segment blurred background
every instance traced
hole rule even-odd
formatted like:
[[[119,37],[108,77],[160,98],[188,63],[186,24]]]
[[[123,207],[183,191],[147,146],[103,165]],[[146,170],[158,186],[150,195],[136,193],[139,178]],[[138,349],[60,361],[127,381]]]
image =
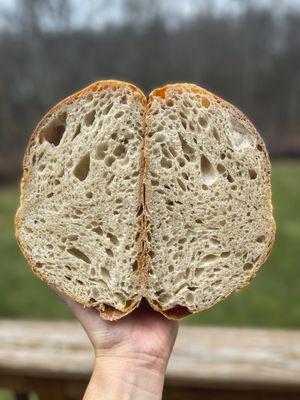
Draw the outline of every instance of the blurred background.
[[[300,124],[300,2],[296,0],[251,1],[241,0],[108,0],[1,0],[0,5],[0,275],[0,318],[61,319],[72,317],[63,303],[56,298],[44,284],[34,277],[17,247],[14,236],[13,217],[18,205],[18,187],[21,174],[21,164],[25,146],[34,127],[51,106],[66,96],[99,79],[115,78],[133,82],[146,92],[167,82],[194,82],[212,91],[236,105],[252,120],[265,140],[272,160],[273,170],[272,176],[275,213],[278,229],[274,249],[268,261],[250,286],[206,312],[187,318],[184,324],[199,324],[294,328],[300,328]]]

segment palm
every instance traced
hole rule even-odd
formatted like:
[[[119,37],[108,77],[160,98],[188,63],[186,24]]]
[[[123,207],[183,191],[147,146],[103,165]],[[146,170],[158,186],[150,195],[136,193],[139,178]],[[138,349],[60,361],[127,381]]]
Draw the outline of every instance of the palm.
[[[70,299],[70,298],[54,289],[54,290],[68,305],[86,331],[95,349],[96,354],[103,355],[108,349],[110,355],[118,356],[124,354],[142,354],[162,358],[168,358],[172,349],[177,333],[178,323],[167,319],[162,315],[151,309],[149,305],[145,302],[136,310],[128,316],[118,321],[110,322],[102,319],[97,311],[92,309],[88,309]]]

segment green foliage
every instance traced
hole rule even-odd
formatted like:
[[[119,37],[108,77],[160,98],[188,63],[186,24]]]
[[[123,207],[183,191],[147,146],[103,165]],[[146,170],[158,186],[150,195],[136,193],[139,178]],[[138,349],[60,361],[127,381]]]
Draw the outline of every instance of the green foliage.
[[[300,289],[298,272],[300,255],[300,163],[283,161],[273,163],[273,196],[275,217],[277,224],[277,231],[275,245],[268,261],[251,284],[246,288],[220,303],[210,310],[187,318],[184,323],[199,324],[296,328],[300,328]],[[66,307],[51,291],[48,287],[33,275],[30,269],[26,264],[16,244],[13,229],[13,217],[18,201],[18,193],[15,187],[1,189],[0,194],[0,268],[1,272],[0,289],[1,296],[0,309],[0,318],[19,318],[54,319],[71,318],[70,313]]]
[[[4,390],[0,389],[0,400],[15,400],[15,397],[12,392],[8,390]],[[30,393],[29,398],[31,400],[38,400],[37,397],[38,396],[34,393]]]

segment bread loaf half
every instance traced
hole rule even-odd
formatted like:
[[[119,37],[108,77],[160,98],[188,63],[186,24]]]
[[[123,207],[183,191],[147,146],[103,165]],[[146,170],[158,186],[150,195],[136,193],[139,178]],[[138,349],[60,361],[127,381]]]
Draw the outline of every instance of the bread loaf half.
[[[21,204],[16,216],[16,236],[21,249],[34,272],[47,283],[51,283],[77,301],[87,306],[97,308],[105,319],[116,320],[136,308],[143,297],[156,309],[169,318],[179,318],[208,308],[238,289],[248,284],[267,257],[274,241],[275,225],[272,213],[270,173],[270,164],[263,141],[247,118],[233,106],[196,85],[188,84],[174,84],[152,91],[148,103],[143,93],[133,85],[117,81],[100,81],[64,100],[47,113],[34,131],[24,158],[24,173],[21,185]]]

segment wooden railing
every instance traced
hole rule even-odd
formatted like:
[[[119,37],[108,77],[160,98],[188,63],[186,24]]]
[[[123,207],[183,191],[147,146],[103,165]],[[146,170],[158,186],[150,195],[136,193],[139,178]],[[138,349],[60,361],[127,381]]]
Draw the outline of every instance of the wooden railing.
[[[281,400],[300,399],[300,331],[211,328],[197,328],[181,326],[178,338],[168,367],[164,392],[164,399],[171,400],[203,399],[208,400],[262,399]],[[40,400],[70,400],[81,399],[90,376],[93,362],[93,353],[89,342],[82,328],[76,322],[38,322],[1,320],[0,325],[0,387],[12,390],[18,400],[29,399],[28,392],[35,392]]]

